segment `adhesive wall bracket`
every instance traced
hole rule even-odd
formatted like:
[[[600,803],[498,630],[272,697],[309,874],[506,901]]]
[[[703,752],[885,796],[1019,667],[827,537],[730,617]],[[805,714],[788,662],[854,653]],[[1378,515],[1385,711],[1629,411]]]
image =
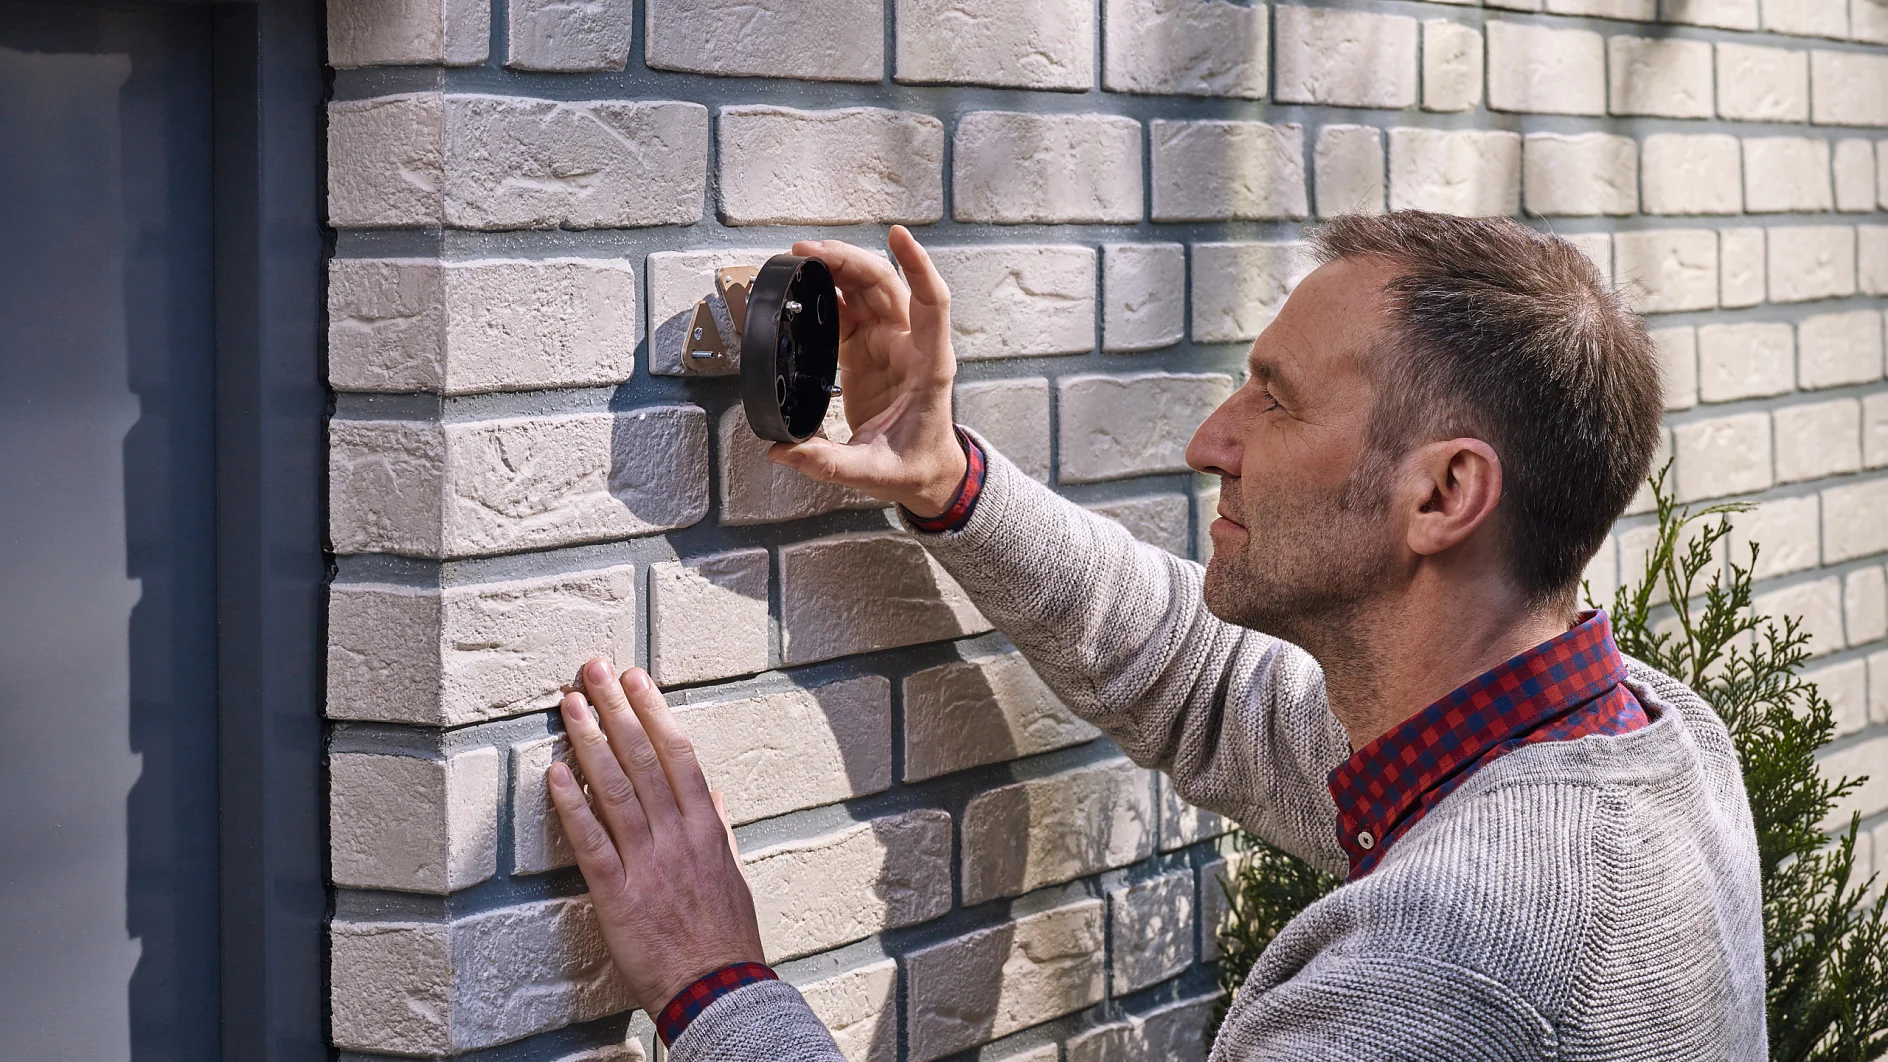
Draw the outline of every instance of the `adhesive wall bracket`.
[[[750,428],[761,438],[783,442],[801,442],[819,430],[832,398],[838,394],[838,297],[829,269],[818,259],[781,253],[759,267],[727,267],[715,271],[715,296],[698,301],[692,315],[684,353],[686,364],[700,368],[726,366],[732,341],[739,353],[743,405]],[[728,337],[715,311],[716,299],[725,306]]]

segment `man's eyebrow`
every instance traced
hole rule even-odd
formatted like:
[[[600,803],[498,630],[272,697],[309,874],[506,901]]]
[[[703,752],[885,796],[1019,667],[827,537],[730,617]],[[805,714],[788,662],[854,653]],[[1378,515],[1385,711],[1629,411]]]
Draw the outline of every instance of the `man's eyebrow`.
[[[1285,397],[1289,397],[1294,393],[1289,378],[1281,371],[1281,367],[1274,361],[1254,355],[1248,355],[1247,368],[1251,376],[1264,382],[1275,392],[1274,397],[1280,397],[1276,392],[1284,392]]]

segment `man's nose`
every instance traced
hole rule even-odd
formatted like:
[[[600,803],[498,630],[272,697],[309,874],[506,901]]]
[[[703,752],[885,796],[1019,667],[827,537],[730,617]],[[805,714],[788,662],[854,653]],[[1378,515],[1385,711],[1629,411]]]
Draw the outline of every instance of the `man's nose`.
[[[1242,448],[1239,442],[1240,436],[1236,429],[1237,414],[1235,409],[1238,391],[1221,403],[1196,430],[1188,444],[1185,457],[1190,468],[1200,473],[1224,476],[1236,476],[1242,464]]]

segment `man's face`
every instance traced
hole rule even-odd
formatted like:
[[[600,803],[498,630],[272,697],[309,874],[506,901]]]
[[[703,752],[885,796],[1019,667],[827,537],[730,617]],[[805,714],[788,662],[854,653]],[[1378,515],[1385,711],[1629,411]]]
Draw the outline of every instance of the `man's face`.
[[[1206,420],[1188,446],[1189,465],[1222,478],[1219,516],[1209,528],[1214,548],[1205,581],[1205,603],[1219,618],[1308,646],[1327,640],[1323,634],[1348,621],[1367,598],[1388,590],[1398,564],[1400,534],[1389,511],[1387,477],[1353,477],[1365,455],[1374,398],[1370,359],[1384,320],[1383,285],[1394,274],[1388,264],[1372,260],[1340,260],[1320,267],[1301,283],[1251,349],[1248,381]]]

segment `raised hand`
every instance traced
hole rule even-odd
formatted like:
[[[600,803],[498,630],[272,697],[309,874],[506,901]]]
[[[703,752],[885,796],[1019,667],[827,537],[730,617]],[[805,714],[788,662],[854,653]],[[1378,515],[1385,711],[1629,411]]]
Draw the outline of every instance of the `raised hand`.
[[[588,784],[588,795],[565,764],[554,764],[547,773],[551,798],[585,880],[609,951],[636,1004],[652,1017],[696,978],[736,962],[764,962],[754,905],[733,847],[733,837],[716,794],[710,792],[691,744],[647,674],[637,667],[615,676],[609,662],[600,658],[587,662],[581,676],[589,696],[567,693],[560,709],[576,759]]]
[[[904,226],[892,227],[889,247],[907,276],[904,282],[880,255],[839,241],[805,241],[794,244],[793,253],[820,257],[832,271],[841,299],[840,379],[845,410],[853,435],[844,445],[817,436],[799,444],[775,444],[769,459],[818,480],[854,487],[928,517],[944,511],[965,474],[966,456],[954,433],[951,411],[951,388],[955,367],[950,338],[948,290],[926,253]]]

